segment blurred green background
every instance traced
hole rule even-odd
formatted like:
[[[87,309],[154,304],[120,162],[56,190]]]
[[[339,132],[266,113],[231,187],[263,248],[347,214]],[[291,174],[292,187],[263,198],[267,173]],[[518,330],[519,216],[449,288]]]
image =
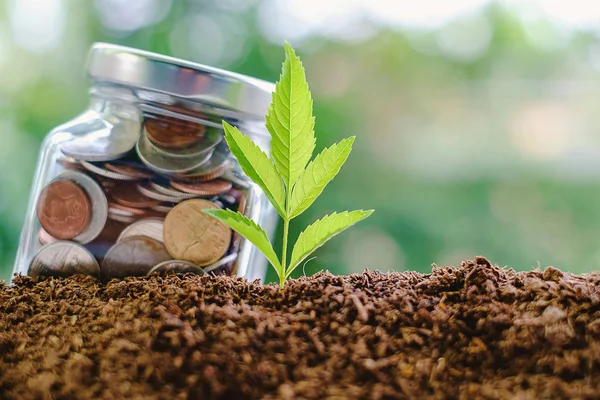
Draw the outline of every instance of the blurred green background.
[[[597,108],[600,95],[600,7],[593,2],[459,0],[455,1],[260,0],[107,0],[85,1],[51,0],[0,0],[0,280],[10,276],[40,143],[49,130],[86,109],[88,84],[84,74],[84,60],[92,42],[107,41],[175,56],[275,81],[283,59],[282,42],[287,39],[303,59],[314,100],[318,149],[351,135],[357,135],[356,147],[345,168],[310,210],[296,220],[292,235],[318,217],[337,209],[376,208],[376,214],[324,246],[299,274],[325,269],[340,274],[372,269],[430,271],[430,264],[455,265],[476,255],[485,255],[496,263],[522,269],[550,265],[577,272],[597,270],[600,260],[600,113]]]

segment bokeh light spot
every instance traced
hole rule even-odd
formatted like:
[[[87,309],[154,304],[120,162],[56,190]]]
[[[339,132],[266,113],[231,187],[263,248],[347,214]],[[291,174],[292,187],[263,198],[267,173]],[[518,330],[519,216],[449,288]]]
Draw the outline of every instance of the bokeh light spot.
[[[133,31],[151,25],[160,21],[166,17],[170,11],[172,0],[95,0],[95,6],[98,11],[101,20],[104,26],[112,30],[119,31]]]
[[[345,265],[348,273],[360,273],[366,269],[386,271],[401,271],[405,268],[406,258],[404,253],[394,239],[388,233],[376,228],[365,228],[355,227],[349,232],[344,244],[342,253],[344,258]]]
[[[62,0],[10,0],[8,9],[11,32],[16,44],[28,51],[38,53],[48,52],[53,49],[59,44],[61,40],[65,22],[65,8]]]

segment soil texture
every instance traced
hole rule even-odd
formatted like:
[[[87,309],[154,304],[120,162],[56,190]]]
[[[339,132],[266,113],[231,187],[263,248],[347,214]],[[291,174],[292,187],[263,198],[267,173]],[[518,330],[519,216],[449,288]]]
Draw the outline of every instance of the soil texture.
[[[342,277],[324,273],[288,282],[283,290],[274,285],[263,286],[237,278],[184,275],[156,276],[115,280],[103,285],[88,275],[65,278],[16,278],[14,286],[0,286],[0,399],[411,399],[515,399],[600,398],[600,272],[574,276],[554,268],[519,273],[492,265],[486,259],[478,257],[457,267],[434,267],[431,274],[370,272]]]

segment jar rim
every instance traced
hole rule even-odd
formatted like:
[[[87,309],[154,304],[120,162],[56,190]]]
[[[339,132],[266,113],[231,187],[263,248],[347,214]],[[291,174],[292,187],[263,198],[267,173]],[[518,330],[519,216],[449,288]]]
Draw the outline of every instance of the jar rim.
[[[249,115],[258,118],[264,118],[271,101],[271,94],[276,86],[271,82],[201,64],[142,50],[106,43],[94,43],[90,51],[87,64],[87,74],[93,81],[112,83],[153,91],[188,100],[199,102]]]

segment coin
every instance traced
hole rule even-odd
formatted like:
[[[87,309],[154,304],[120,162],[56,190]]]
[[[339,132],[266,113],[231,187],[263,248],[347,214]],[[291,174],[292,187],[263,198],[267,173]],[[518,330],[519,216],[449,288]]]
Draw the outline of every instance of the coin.
[[[165,204],[161,204],[150,208],[153,210],[160,213],[168,213],[174,206],[175,205],[171,203],[167,203]]]
[[[223,174],[222,178],[227,180],[239,187],[246,189],[250,188],[252,184],[248,180],[248,179],[244,177],[239,173],[235,172],[230,169],[226,169]]]
[[[166,248],[174,258],[193,262],[202,267],[213,263],[220,259],[228,249],[231,239],[231,230],[228,226],[203,212],[204,209],[217,209],[218,207],[210,201],[201,199],[194,199],[184,201],[176,206],[167,214],[164,224],[164,240]]]
[[[119,183],[120,181],[107,178],[97,175],[93,175],[92,178],[102,186],[107,192],[113,187]]]
[[[163,194],[183,199],[187,199],[197,197],[196,195],[184,192],[167,187],[165,187],[155,182],[150,181],[150,187],[156,191]]]
[[[56,241],[42,247],[34,257],[29,268],[28,275],[32,277],[44,276],[66,277],[76,274],[99,275],[99,266],[92,254],[81,245],[67,241]]]
[[[201,196],[213,196],[218,195],[224,193],[228,191],[232,188],[231,182],[225,180],[219,179],[209,181],[205,182],[191,183],[179,183],[175,181],[171,181],[171,186],[176,189],[184,192]]]
[[[131,181],[138,180],[140,179],[131,176],[117,173],[111,171],[100,167],[83,160],[79,161],[83,167],[89,171],[93,173],[109,179],[125,181]]]
[[[237,253],[233,253],[229,255],[224,257],[215,263],[214,263],[203,268],[203,269],[206,273],[211,272],[212,272],[225,265],[232,262],[237,258],[238,254]]]
[[[141,276],[145,275],[156,265],[172,258],[166,250],[164,245],[158,241],[149,237],[141,236],[133,236],[123,240],[112,246],[105,256],[101,266],[101,274],[104,279],[123,278],[129,276]]]
[[[86,244],[84,247],[91,252],[94,257],[100,262],[101,262],[107,252],[116,242],[118,237],[123,230],[128,225],[122,222],[111,220],[113,219],[108,219],[101,233],[92,241]]]
[[[52,236],[42,228],[38,231],[38,241],[41,245],[45,245],[50,243],[55,242],[58,240]]]
[[[181,201],[186,199],[188,195],[186,194],[181,194],[186,197],[177,197],[158,192],[153,189],[148,182],[144,182],[137,185],[137,189],[143,194],[148,197],[161,202],[175,203],[179,203]]]
[[[177,149],[172,148],[168,149],[162,148],[158,145],[155,146],[156,151],[167,157],[183,157],[187,158],[196,157],[200,157],[207,152],[211,150],[223,140],[223,130],[211,128],[203,138],[196,143]],[[152,142],[149,135],[148,134],[148,139]]]
[[[206,126],[189,121],[184,121],[177,118],[165,116],[157,116],[155,117],[145,118],[144,123],[145,130],[147,131],[149,138],[155,145],[170,149],[180,149],[192,146],[202,140],[205,134]]]
[[[223,195],[219,196],[219,200],[222,200],[229,209],[233,209],[245,215],[246,195],[246,191],[234,188]]]
[[[61,151],[66,155],[74,158],[78,160],[93,161],[109,161],[121,158],[134,148],[140,134],[140,126],[138,122],[134,121],[123,121],[113,126],[103,121],[104,126],[98,126],[96,130],[84,136],[78,136],[68,141],[61,144]]]
[[[108,203],[108,211],[111,211],[118,215],[121,211],[121,215],[134,216],[134,215],[143,216],[147,214],[146,209],[130,207],[125,206],[121,204],[110,201]]]
[[[112,213],[114,212],[109,212],[108,215],[108,219],[114,221],[123,223],[128,224],[130,224],[136,221],[136,218],[131,216],[126,216],[118,214]]]
[[[62,156],[57,159],[57,162],[61,165],[66,169],[71,169],[82,170],[84,169],[79,162],[75,159],[71,157],[63,156]]]
[[[143,168],[136,166],[123,163],[105,163],[104,166],[106,169],[119,174],[128,176],[137,180],[153,178],[153,174],[149,171]]]
[[[196,157],[179,158],[167,156],[159,152],[155,146],[148,140],[146,135],[142,133],[136,145],[136,151],[141,161],[151,169],[164,174],[168,175],[176,173],[182,173],[193,170],[208,162],[212,154],[211,150],[200,156]]]
[[[184,174],[172,174],[174,179],[178,181],[201,181],[210,180],[206,177],[211,177],[216,175],[221,176],[226,172],[229,162],[228,155],[218,149],[213,153],[208,162]]]
[[[145,195],[139,190],[137,185],[125,182],[123,182],[111,188],[110,195],[113,200],[118,203],[128,207],[139,208],[145,208],[158,205],[160,202]]]
[[[90,222],[91,206],[90,201],[84,189],[71,180],[58,180],[50,183],[43,190],[38,200],[37,209],[37,214],[39,222],[46,232],[58,239],[72,239],[84,231]]]
[[[206,275],[205,270],[193,263],[187,261],[181,260],[170,260],[158,264],[151,269],[148,273],[149,276],[153,273],[164,273],[168,272],[179,273],[192,273],[200,275]]]
[[[94,240],[102,230],[106,222],[108,214],[108,205],[106,197],[100,185],[93,179],[84,173],[72,170],[68,170],[63,172],[54,179],[53,182],[65,180],[72,181],[79,185],[86,193],[91,203],[91,219],[85,230],[71,240],[84,244]]]
[[[136,236],[144,236],[152,238],[162,243],[164,242],[163,233],[164,223],[164,219],[152,218],[145,219],[139,220],[125,228],[118,237],[117,242],[123,241],[125,239],[129,237]]]

